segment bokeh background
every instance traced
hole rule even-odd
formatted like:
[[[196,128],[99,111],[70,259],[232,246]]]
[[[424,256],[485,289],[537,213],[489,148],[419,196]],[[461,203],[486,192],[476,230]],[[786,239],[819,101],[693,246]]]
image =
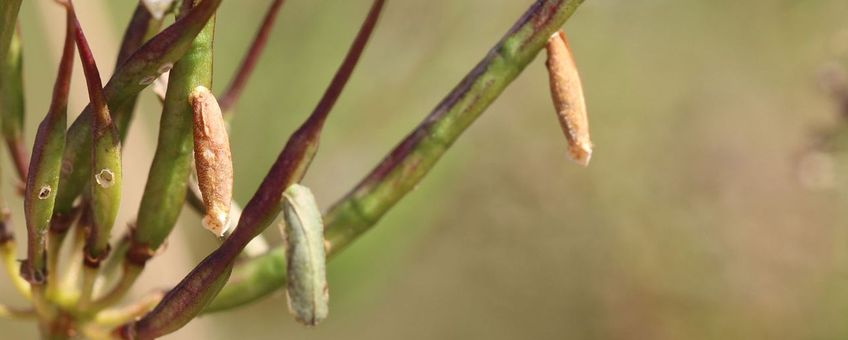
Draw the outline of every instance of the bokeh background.
[[[824,66],[848,64],[848,2],[840,0],[643,0],[587,0],[565,27],[582,73],[596,152],[588,169],[567,161],[564,140],[549,99],[543,56],[536,60],[454,146],[422,183],[371,231],[330,264],[331,312],[329,319],[313,330],[292,322],[282,293],[248,307],[200,318],[167,339],[524,339],[843,339],[848,337],[848,214],[844,212],[846,183],[839,172],[825,173],[814,189],[799,180],[798,161],[817,132],[838,124],[836,104],[817,87],[817,75]],[[390,1],[369,47],[327,125],[320,152],[306,180],[325,209],[354,185],[465,75],[533,1],[529,0],[433,0],[429,1]],[[289,135],[314,106],[342,58],[369,6],[370,0],[288,0],[283,8],[267,50],[237,109],[232,135],[237,200],[246,203]],[[47,107],[63,35],[64,15],[50,0],[25,0],[20,18],[25,41],[29,143]],[[192,211],[185,210],[165,252],[151,262],[132,296],[173,285],[216,245]],[[217,25],[215,89],[226,85],[270,1],[223,1]],[[122,226],[134,217],[153,153],[160,110],[151,93],[145,93],[127,144]],[[77,0],[78,11],[105,79],[110,74],[123,29],[135,1]],[[0,319],[2,339],[35,338],[34,324]],[[76,71],[70,112],[77,113],[88,102],[80,70]],[[21,303],[6,280],[0,280],[0,299],[11,304]],[[17,234],[24,235],[21,207],[13,207]],[[5,196],[11,198],[13,182],[8,174],[1,180]],[[277,230],[265,233],[275,244]]]

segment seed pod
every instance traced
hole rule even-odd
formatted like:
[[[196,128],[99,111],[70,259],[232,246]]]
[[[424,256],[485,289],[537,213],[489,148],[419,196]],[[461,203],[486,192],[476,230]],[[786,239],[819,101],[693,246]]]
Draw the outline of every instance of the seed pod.
[[[593,145],[590,140],[586,106],[579,74],[566,38],[562,31],[558,31],[550,37],[546,46],[548,59],[546,63],[549,74],[551,94],[558,117],[569,146],[569,156],[580,165],[587,166],[591,158]]]
[[[205,216],[202,221],[204,227],[219,237],[223,235],[227,226],[232,198],[233,170],[230,148],[226,125],[216,99],[212,93],[205,86],[197,86],[189,96],[193,112],[194,151],[198,182],[205,210]]]
[[[293,184],[284,193],[283,206],[285,221],[285,229],[284,236],[286,249],[287,271],[287,298],[289,310],[298,321],[310,326],[316,325],[328,315],[328,301],[329,297],[325,269],[326,260],[324,247],[323,226],[321,215],[314,197],[309,189],[298,184]]]
[[[86,262],[90,267],[99,265],[99,261],[107,255],[109,247],[108,243],[112,227],[117,216],[121,198],[122,173],[119,135],[111,117],[100,79],[100,75],[96,63],[84,34],[75,15],[72,3],[68,0],[68,8],[74,23],[78,50],[82,64],[93,112],[91,123],[92,135],[92,165],[90,176],[92,226],[86,246]]]
[[[44,254],[46,243],[45,235],[49,227],[56,197],[56,189],[58,184],[65,139],[65,133],[67,117],[67,104],[74,58],[74,28],[70,14],[68,14],[64,46],[50,107],[45,117],[39,125],[35,139],[26,184],[24,199],[25,215],[29,239],[28,256],[29,272],[41,277],[45,269]]]
[[[145,88],[144,79],[152,75],[157,75],[164,65],[172,65],[186,54],[196,37],[214,14],[222,0],[204,0],[184,18],[178,20],[157,34],[124,61],[108,81],[104,93],[110,108],[121,109],[127,100],[134,98]],[[66,146],[63,157],[63,166],[55,206],[55,214],[70,214],[73,203],[89,182],[91,163],[91,123],[94,113],[94,106],[88,105],[67,131]],[[159,246],[160,240],[144,240],[154,246]],[[128,125],[118,126],[125,129]],[[145,228],[139,223],[140,229]]]
[[[0,46],[0,85],[0,133],[6,143],[16,170],[22,183],[26,181],[27,163],[28,157],[25,150],[23,131],[25,105],[23,73],[23,55],[21,38],[19,33],[15,31],[15,23],[14,19],[10,24],[0,23],[0,30],[11,30],[11,41],[0,42],[6,46]],[[0,32],[4,36],[7,32]]]

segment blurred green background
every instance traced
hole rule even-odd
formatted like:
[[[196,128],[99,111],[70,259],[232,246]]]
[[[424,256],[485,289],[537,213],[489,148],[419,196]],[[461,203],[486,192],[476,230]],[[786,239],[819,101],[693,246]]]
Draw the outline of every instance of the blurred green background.
[[[286,310],[284,293],[238,310],[201,317],[167,339],[524,339],[843,339],[848,337],[848,233],[845,195],[834,189],[808,190],[797,181],[797,158],[816,130],[836,123],[836,105],[816,87],[816,72],[836,59],[848,63],[848,2],[840,0],[644,0],[587,0],[566,25],[587,95],[595,154],[588,169],[566,160],[565,143],[550,102],[543,57],[538,58],[456,144],[434,171],[376,227],[330,264],[331,310],[329,319],[313,330],[294,323]],[[529,0],[434,0],[430,1],[389,1],[375,36],[326,127],[319,154],[306,180],[325,209],[353,186],[465,75],[533,1]],[[238,107],[232,135],[237,200],[246,203],[289,135],[314,106],[342,58],[368,8],[370,0],[290,0],[284,5],[268,48]],[[21,18],[25,44],[29,143],[46,109],[62,40],[64,15],[50,0],[24,1]],[[150,263],[133,295],[174,284],[216,245],[187,209],[165,252]],[[217,25],[215,89],[226,86],[270,1],[248,0],[223,2]],[[123,223],[133,219],[152,155],[160,110],[151,93],[145,94],[126,148]],[[80,0],[75,3],[105,79],[111,73],[122,30],[136,2]],[[3,338],[34,338],[35,326],[28,322],[0,320]],[[76,70],[71,112],[78,113],[87,101],[80,70]],[[7,280],[0,280],[1,301],[20,305]],[[20,202],[12,199],[17,235],[24,235]],[[7,174],[2,184],[6,198],[11,197],[13,182]],[[275,242],[279,239],[272,227],[266,234]]]

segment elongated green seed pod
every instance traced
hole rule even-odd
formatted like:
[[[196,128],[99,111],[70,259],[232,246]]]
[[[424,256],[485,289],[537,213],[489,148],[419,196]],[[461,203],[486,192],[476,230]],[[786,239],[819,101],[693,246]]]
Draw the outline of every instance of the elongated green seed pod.
[[[233,233],[212,253],[199,264],[169,292],[155,309],[134,323],[129,323],[119,328],[120,332],[134,330],[139,338],[154,338],[166,334],[183,325],[185,320],[194,317],[208,305],[222,287],[216,284],[226,282],[233,266],[233,262],[249,242],[264,231],[281,210],[284,191],[292,184],[298,182],[303,176],[316,152],[322,126],[348,80],[375,26],[386,0],[374,0],[367,16],[343,62],[316,108],[304,124],[292,135],[251,200],[247,204]]]
[[[124,33],[116,62],[116,66],[114,72],[118,72],[123,64],[146,42],[158,33],[163,22],[163,14],[155,13],[151,13],[143,2],[139,2]],[[134,112],[136,106],[138,94],[130,97],[121,104],[110,104],[110,111],[121,138],[122,142],[125,141]]]
[[[147,246],[152,250],[157,249],[168,236],[175,224],[184,203],[192,161],[193,139],[193,112],[188,97],[199,85],[210,89],[212,81],[213,51],[215,21],[213,17],[195,38],[186,54],[176,63],[170,72],[165,101],[164,101],[156,151],[150,169],[138,212],[137,227],[133,235],[133,242]],[[181,10],[180,18],[191,16],[210,0],[204,0],[190,10]]]
[[[188,50],[192,42],[213,15],[220,4],[221,0],[206,0],[185,16],[152,38],[129,57],[118,69],[103,89],[104,94],[109,106],[119,108],[127,101],[133,99],[160,74],[169,70]],[[63,158],[63,164],[55,210],[57,214],[70,214],[75,200],[88,182],[91,166],[90,149],[93,108],[90,104],[73,123],[67,132],[65,152]]]
[[[325,215],[325,237],[329,244],[328,257],[338,254],[367,231],[373,228],[382,217],[424,179],[426,175],[472,123],[480,116],[536,57],[551,35],[563,25],[583,2],[583,0],[537,0],[512,27],[502,39],[466,76],[419,125],[388,154],[381,163],[350,192],[332,206]],[[283,260],[283,252],[276,248],[262,256],[240,262],[233,271],[234,276],[216,299],[208,306],[207,312],[216,312],[230,309],[260,300],[282,286],[286,277],[285,271],[260,270]]]
[[[591,158],[593,145],[590,140],[588,119],[581,81],[570,49],[566,37],[562,31],[557,31],[549,39],[546,46],[547,58],[546,66],[549,73],[550,87],[552,97],[559,121],[568,143],[568,153],[571,159],[583,166],[587,166]]]
[[[9,139],[21,138],[24,109],[23,103],[22,72],[22,48],[19,34],[14,33],[7,49],[7,54],[3,57],[1,74],[5,77],[2,86],[4,94],[3,99],[2,129],[4,138]]]
[[[0,129],[18,173],[22,181],[26,181],[27,161],[26,153],[24,149],[23,132],[24,113],[25,109],[23,87],[23,56],[20,35],[14,31],[6,48],[5,55],[0,56]],[[11,25],[13,32],[15,26]]]
[[[89,250],[89,259],[100,259],[107,255],[109,238],[120,206],[122,175],[120,139],[116,129],[110,124],[108,129],[104,128],[103,133],[95,133],[93,148],[93,162],[91,188],[91,204],[93,225]]]
[[[283,208],[285,219],[285,230],[284,234],[287,264],[287,298],[289,311],[293,314],[298,321],[310,326],[316,325],[328,315],[328,302],[329,298],[325,267],[326,259],[324,248],[323,225],[320,211],[312,193],[307,187],[295,183],[284,192]]]
[[[23,114],[23,100],[21,79],[21,51],[20,40],[16,30],[17,17],[22,0],[5,0],[0,3],[0,117],[2,117],[2,129],[5,139],[13,138],[20,133]]]
[[[199,188],[203,200],[205,215],[202,221],[203,226],[217,236],[223,236],[227,226],[232,199],[233,171],[232,160],[227,129],[221,110],[216,99],[209,89],[203,86],[198,86],[189,96],[193,114],[194,156]]]
[[[89,179],[91,194],[92,227],[86,246],[86,263],[91,267],[99,266],[99,262],[107,255],[109,236],[120,206],[122,175],[120,141],[118,132],[112,120],[100,80],[100,75],[95,61],[83,32],[73,10],[73,5],[68,1],[76,32],[76,40],[84,71],[90,99],[94,112],[91,122],[92,136],[92,165]]]
[[[21,6],[22,0],[5,0],[0,2],[0,56],[5,56],[7,52],[7,49],[14,34],[17,21],[17,17]]]
[[[45,117],[40,124],[36,135],[27,178],[24,199],[25,216],[28,233],[28,262],[31,266],[29,272],[34,278],[43,276],[46,265],[44,261],[46,242],[45,234],[48,230],[52,216],[61,165],[62,155],[64,148],[68,98],[74,58],[74,27],[70,15],[68,13],[65,42],[53,94],[51,105]]]

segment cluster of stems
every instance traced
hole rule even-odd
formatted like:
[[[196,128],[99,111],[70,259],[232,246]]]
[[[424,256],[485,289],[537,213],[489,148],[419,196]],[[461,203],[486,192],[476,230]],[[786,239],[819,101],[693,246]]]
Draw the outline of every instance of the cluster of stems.
[[[27,244],[26,257],[18,266],[16,245],[4,200],[0,200],[0,256],[13,284],[32,307],[18,308],[0,305],[0,316],[35,319],[44,338],[61,339],[81,335],[91,338],[152,339],[174,332],[202,313],[212,313],[248,304],[288,285],[313,295],[292,298],[298,319],[313,325],[326,315],[326,285],[322,278],[324,263],[368,230],[421,180],[465,130],[528,65],[577,8],[583,0],[537,0],[451,92],[357,185],[321,215],[307,189],[298,186],[317,152],[322,130],[374,32],[387,0],[374,0],[344,59],[316,107],[290,137],[257,190],[243,208],[230,200],[232,175],[226,131],[239,98],[260,58],[284,0],[271,0],[266,15],[233,80],[217,98],[207,90],[212,88],[215,16],[222,0],[175,0],[164,14],[174,13],[176,21],[163,29],[163,13],[152,12],[145,0],[139,1],[125,32],[114,71],[104,86],[71,0],[56,0],[67,9],[66,37],[49,109],[39,126],[31,151],[23,147],[23,58],[17,19],[22,0],[5,0],[0,2],[0,128],[23,188]],[[163,95],[158,141],[135,222],[117,243],[109,244],[121,198],[121,154],[139,94],[157,80],[168,82]],[[171,233],[185,204],[217,224],[221,244],[171,289],[154,291],[125,305],[118,305]],[[68,128],[67,105],[75,53],[79,55],[91,102]],[[246,254],[245,248],[265,231],[285,211],[289,242],[256,254]],[[71,249],[71,260],[60,260],[63,248]],[[309,268],[309,273],[287,271],[287,266]],[[229,175],[209,170],[229,165]],[[292,246],[300,238],[308,240],[309,247]],[[293,262],[295,256],[309,262],[305,265]],[[320,244],[321,252],[309,252]]]

